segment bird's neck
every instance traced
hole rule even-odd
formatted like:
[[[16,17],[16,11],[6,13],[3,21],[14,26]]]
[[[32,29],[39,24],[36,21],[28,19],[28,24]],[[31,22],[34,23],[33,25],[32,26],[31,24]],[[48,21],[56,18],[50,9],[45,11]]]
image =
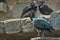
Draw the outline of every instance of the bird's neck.
[[[30,17],[31,21],[33,21],[33,17]]]

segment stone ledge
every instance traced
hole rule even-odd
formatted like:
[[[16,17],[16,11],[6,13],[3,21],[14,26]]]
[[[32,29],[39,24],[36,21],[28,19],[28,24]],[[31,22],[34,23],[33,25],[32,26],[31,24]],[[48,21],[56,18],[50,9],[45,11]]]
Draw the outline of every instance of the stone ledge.
[[[33,29],[30,18],[21,18],[23,19],[19,18],[17,19],[10,19],[2,21],[0,21],[0,33],[1,33],[5,31],[8,35],[9,34],[17,33],[21,31],[26,32],[32,32],[33,30]]]
[[[56,37],[34,37],[36,38],[31,38],[31,40],[60,40],[59,36],[58,38]]]

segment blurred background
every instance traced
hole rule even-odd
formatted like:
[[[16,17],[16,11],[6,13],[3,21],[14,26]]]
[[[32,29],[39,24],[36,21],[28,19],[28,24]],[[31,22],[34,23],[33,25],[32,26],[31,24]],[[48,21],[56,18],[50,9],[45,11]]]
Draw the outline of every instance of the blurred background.
[[[0,0],[0,40],[30,40],[30,38],[37,37],[37,32],[35,28],[33,27],[32,26],[30,18],[23,18],[22,21],[20,17],[24,8],[25,6],[26,8],[26,4],[27,5],[33,0]],[[48,19],[51,23],[54,29],[55,29],[57,30],[50,34],[45,33],[47,34],[44,36],[48,37],[46,36],[51,37],[60,37],[60,10],[59,12],[60,8],[60,0],[37,0],[40,1],[45,1],[45,4],[49,6],[50,8],[54,10],[53,14],[52,12],[51,15],[43,15],[37,10],[36,14],[37,13],[39,13],[35,15],[39,17],[44,17]],[[3,1],[3,2],[2,3],[2,1]]]

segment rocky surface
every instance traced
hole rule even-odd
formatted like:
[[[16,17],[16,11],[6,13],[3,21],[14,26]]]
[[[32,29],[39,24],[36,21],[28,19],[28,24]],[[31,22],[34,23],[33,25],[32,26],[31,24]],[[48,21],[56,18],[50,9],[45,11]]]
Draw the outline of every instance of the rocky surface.
[[[5,33],[12,34],[10,33],[15,33],[19,31],[20,31],[20,19],[8,19],[10,20],[1,21],[0,24],[0,31],[3,30],[5,30]],[[5,29],[2,29],[3,28]]]
[[[22,22],[23,33],[24,32],[33,32],[34,30],[34,26],[33,28],[32,23],[29,17],[29,21],[27,18],[25,21],[25,18]]]
[[[3,21],[0,22],[0,32],[5,32],[2,30],[6,30],[4,31],[9,34],[16,33],[21,31],[26,32],[33,32],[34,28],[33,29],[32,24],[30,18],[24,18],[20,19],[11,19]]]
[[[58,11],[56,11],[52,13],[51,14],[50,20],[52,25],[52,26],[55,28],[53,29],[60,30],[60,10]]]

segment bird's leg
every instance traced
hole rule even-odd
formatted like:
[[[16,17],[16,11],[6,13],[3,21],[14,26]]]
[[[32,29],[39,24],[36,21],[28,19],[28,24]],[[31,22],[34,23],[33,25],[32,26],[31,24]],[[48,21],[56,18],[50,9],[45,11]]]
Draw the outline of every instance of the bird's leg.
[[[44,37],[44,30],[41,30],[41,37]]]

